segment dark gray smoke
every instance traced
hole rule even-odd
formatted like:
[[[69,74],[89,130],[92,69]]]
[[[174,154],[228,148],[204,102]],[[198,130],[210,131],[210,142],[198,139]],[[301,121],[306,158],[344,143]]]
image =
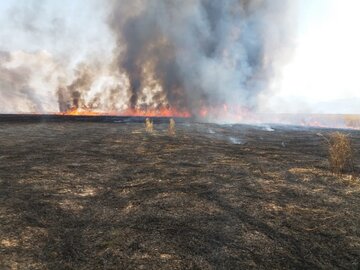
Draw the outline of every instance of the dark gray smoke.
[[[140,96],[149,76],[153,77],[162,87],[170,106],[195,112],[202,106],[227,104],[255,108],[258,94],[267,89],[271,79],[275,76],[278,66],[291,47],[291,36],[289,31],[291,24],[291,5],[296,1],[290,0],[137,0],[120,0],[113,2],[112,12],[109,22],[110,26],[117,38],[116,62],[120,70],[128,75],[130,82],[130,105],[135,108],[141,105]]]

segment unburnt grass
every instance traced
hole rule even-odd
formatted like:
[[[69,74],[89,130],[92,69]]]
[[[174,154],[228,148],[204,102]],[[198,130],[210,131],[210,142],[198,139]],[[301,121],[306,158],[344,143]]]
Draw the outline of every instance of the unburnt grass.
[[[333,131],[298,128],[230,126],[185,123],[176,125],[176,134],[169,135],[167,124],[155,125],[153,133],[146,132],[144,124],[61,123],[22,124],[2,123],[0,127],[0,269],[253,269],[358,269],[360,256],[360,190],[359,169],[360,132],[348,131],[352,144],[354,167],[351,173],[333,174],[328,159],[328,146],[319,133],[328,138]],[[243,142],[237,145],[229,138]]]

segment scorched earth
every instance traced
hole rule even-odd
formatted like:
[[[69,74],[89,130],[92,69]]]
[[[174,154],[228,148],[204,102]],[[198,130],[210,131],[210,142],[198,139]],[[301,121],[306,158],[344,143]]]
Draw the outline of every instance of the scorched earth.
[[[166,124],[155,124],[154,134],[148,134],[141,123],[2,123],[0,130],[0,269],[7,269],[277,269],[358,269],[360,256],[360,190],[359,169],[360,131],[348,131],[352,140],[355,154],[355,173],[336,176],[329,169],[327,147],[323,137],[329,134],[331,130],[282,127],[201,124],[189,123],[176,124],[176,135],[168,136]]]

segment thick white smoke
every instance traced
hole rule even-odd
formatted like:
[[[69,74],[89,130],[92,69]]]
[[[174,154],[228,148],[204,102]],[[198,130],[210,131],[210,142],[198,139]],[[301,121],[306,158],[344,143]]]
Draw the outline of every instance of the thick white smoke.
[[[99,107],[100,96],[105,98],[112,89],[124,83],[124,78],[118,74],[114,74],[111,65],[115,44],[114,39],[106,23],[108,9],[104,3],[98,0],[80,1],[65,0],[60,2],[45,0],[21,0],[17,1],[5,0],[0,2],[0,22],[2,26],[0,30],[0,113],[50,113],[59,112],[64,106],[59,95],[60,89],[69,87],[75,82],[85,69],[92,74],[91,83],[87,85],[87,95],[81,98],[94,103]],[[71,94],[68,90],[65,109],[72,106]],[[109,110],[114,104],[103,101],[104,110]],[[117,105],[120,109],[125,102],[120,99]],[[81,87],[75,91],[85,91]]]
[[[256,110],[259,93],[266,90],[283,62],[292,50],[292,32],[294,20],[293,16],[295,0],[166,0],[72,1],[68,0],[57,2],[48,0],[16,1],[5,0],[0,9],[1,15],[0,24],[8,26],[0,30],[0,61],[0,113],[38,112],[39,113],[65,111],[73,107],[111,112],[121,111],[128,107],[137,109],[158,108],[168,106],[198,114],[201,107],[216,107],[224,104]]]
[[[0,68],[0,107],[2,113],[11,113],[15,112],[24,113],[29,112],[38,113],[56,111],[57,104],[57,100],[52,90],[53,86],[57,84],[57,77],[61,72],[50,55],[44,51],[40,51],[36,53],[31,54],[20,51],[9,53],[4,52],[0,54],[1,63]]]

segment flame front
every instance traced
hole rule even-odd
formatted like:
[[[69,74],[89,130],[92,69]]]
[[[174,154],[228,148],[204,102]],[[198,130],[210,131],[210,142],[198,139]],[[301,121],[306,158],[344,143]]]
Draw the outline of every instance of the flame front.
[[[104,115],[104,113],[92,111],[90,110],[82,110],[77,108],[73,108],[65,112],[59,114],[62,114],[60,115],[77,116],[91,116]]]
[[[123,111],[119,112],[104,112],[92,110],[84,109],[73,108],[65,112],[59,114],[61,115],[72,116],[121,116],[144,117],[173,117],[188,118],[192,117],[192,114],[186,111],[180,111],[172,108],[152,109],[143,110],[141,109],[127,109]]]
[[[360,116],[356,115],[319,115],[311,114],[307,115],[295,114],[261,114],[252,112],[251,109],[238,106],[231,106],[227,104],[221,104],[221,105],[214,107],[203,106],[196,111],[191,112],[184,110],[179,110],[171,107],[153,108],[142,109],[140,108],[130,108],[120,111],[108,112],[104,112],[96,110],[92,110],[87,108],[72,108],[65,112],[58,114],[68,116],[106,116],[151,117],[161,117],[196,118],[201,121],[210,122],[244,123],[253,124],[270,123],[301,126],[308,127],[331,128],[340,128],[360,130]]]

